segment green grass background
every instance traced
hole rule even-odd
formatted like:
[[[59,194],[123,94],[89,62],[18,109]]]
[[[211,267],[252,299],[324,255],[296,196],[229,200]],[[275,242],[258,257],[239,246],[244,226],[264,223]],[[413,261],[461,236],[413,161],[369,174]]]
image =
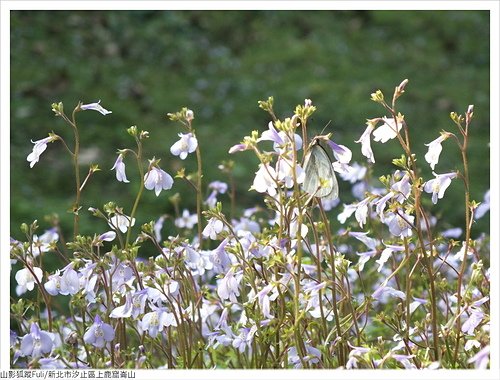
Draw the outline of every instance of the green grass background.
[[[354,143],[365,129],[365,119],[384,115],[380,106],[370,101],[370,93],[381,88],[389,99],[394,87],[407,77],[410,81],[399,107],[409,125],[413,147],[427,180],[433,175],[423,158],[427,149],[424,145],[437,137],[442,129],[456,132],[449,118],[450,110],[464,113],[469,103],[475,104],[475,119],[471,130],[470,147],[471,189],[473,199],[480,201],[489,186],[489,37],[489,11],[55,11],[11,11],[11,235],[21,239],[19,224],[38,219],[44,228],[43,216],[54,212],[60,215],[65,230],[70,233],[73,216],[66,211],[73,201],[73,172],[67,153],[60,143],[50,144],[37,166],[30,170],[26,157],[33,147],[29,140],[44,138],[51,130],[71,141],[73,131],[52,113],[50,103],[62,101],[68,114],[79,100],[87,103],[102,99],[102,104],[114,112],[105,117],[93,112],[78,113],[83,152],[103,169],[91,181],[83,194],[83,210],[114,200],[129,213],[138,187],[137,172],[132,161],[127,157],[127,173],[131,184],[118,183],[111,171],[117,149],[134,146],[125,129],[133,125],[149,131],[152,138],[146,142],[146,152],[162,159],[161,167],[173,175],[183,164],[192,172],[195,168],[194,155],[183,162],[168,152],[181,129],[165,117],[185,105],[195,111],[195,126],[202,152],[205,184],[215,179],[228,180],[217,168],[221,160],[234,159],[239,208],[251,206],[260,199],[254,192],[248,192],[257,165],[251,153],[246,152],[230,157],[226,151],[254,129],[264,131],[270,118],[256,106],[258,100],[274,96],[278,117],[290,117],[295,105],[310,97],[318,108],[310,127],[319,132],[330,122],[327,132],[333,132],[333,140],[354,150],[354,160],[363,161],[359,145]],[[194,192],[178,179],[171,191],[157,198],[149,190],[142,199],[137,226],[173,210],[168,197],[178,191],[182,195],[182,206],[195,210]],[[444,199],[431,209],[449,226],[463,224],[463,185],[455,180]],[[376,159],[375,176],[395,170],[390,161],[401,154],[396,141],[383,145],[372,143]],[[442,173],[461,167],[458,149],[448,139],[435,172]],[[108,227],[83,211],[81,232],[105,232]],[[350,202],[349,185],[341,183],[341,201]],[[474,227],[475,236],[488,229],[488,217]]]

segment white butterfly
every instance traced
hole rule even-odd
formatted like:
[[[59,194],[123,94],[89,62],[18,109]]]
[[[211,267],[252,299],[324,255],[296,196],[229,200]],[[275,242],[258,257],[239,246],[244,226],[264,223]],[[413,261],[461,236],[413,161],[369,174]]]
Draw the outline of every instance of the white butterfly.
[[[304,163],[305,178],[302,187],[303,190],[312,196],[323,198],[326,200],[335,200],[338,196],[338,184],[330,157],[327,152],[324,146],[324,136],[317,136],[312,141],[307,151]]]

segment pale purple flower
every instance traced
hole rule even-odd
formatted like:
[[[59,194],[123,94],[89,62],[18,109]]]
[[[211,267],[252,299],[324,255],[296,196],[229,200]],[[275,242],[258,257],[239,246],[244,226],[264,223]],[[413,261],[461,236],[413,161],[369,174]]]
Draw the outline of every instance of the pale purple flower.
[[[121,182],[128,183],[129,183],[129,181],[126,176],[125,169],[125,164],[123,161],[123,155],[119,154],[111,170],[116,170],[116,179]]]
[[[191,271],[193,275],[198,275],[202,276],[206,270],[210,270],[213,268],[213,264],[210,260],[210,253],[205,251],[198,251],[189,246],[186,246],[186,261],[187,266]]]
[[[384,143],[391,139],[394,139],[398,134],[402,127],[403,118],[399,115],[396,119],[392,118],[383,117],[384,124],[378,127],[373,131],[373,135],[374,141]]]
[[[372,120],[368,120],[367,125],[367,127],[361,136],[359,140],[355,141],[355,143],[361,143],[361,151],[363,155],[367,158],[369,163],[370,162],[375,163],[374,155],[372,150],[371,147],[371,134],[375,128],[375,124]]]
[[[228,153],[231,154],[238,152],[247,150],[248,148],[249,147],[245,144],[241,143],[242,144],[237,144],[233,146],[229,149]]]
[[[205,238],[210,236],[210,239],[215,240],[217,239],[217,235],[222,231],[224,226],[222,222],[218,219],[214,217],[212,217],[208,222],[204,229],[203,228],[202,234]]]
[[[176,156],[183,160],[187,157],[188,154],[194,152],[197,148],[198,142],[195,136],[191,133],[183,134],[181,133],[177,135],[181,138],[175,143],[174,143],[170,149],[171,153]]]
[[[109,241],[107,242],[113,241],[116,237],[116,232],[114,231],[108,231],[104,233],[100,235],[99,234],[98,241],[102,242],[103,241]]]
[[[369,208],[369,201],[372,199],[369,197],[367,197],[356,205],[355,217],[359,224],[361,228],[362,228],[364,224],[366,224]]]
[[[43,139],[31,142],[36,145],[34,145],[33,150],[27,157],[27,161],[30,162],[30,168],[32,168],[39,160],[41,154],[45,151],[47,147],[47,143],[55,141],[57,138],[53,136],[50,136]]]
[[[490,209],[490,190],[489,190],[485,193],[484,197],[484,201],[475,209],[474,214],[474,219],[477,220],[483,217]]]
[[[143,330],[147,330],[150,336],[154,338],[166,327],[171,326],[175,326],[177,325],[174,314],[168,312],[163,308],[155,308],[153,311],[144,315],[141,325]]]
[[[384,212],[387,202],[395,195],[392,191],[382,197],[374,203],[376,211],[376,212],[383,223],[385,219]]]
[[[273,141],[273,148],[278,154],[289,153],[293,150],[293,142],[296,150],[302,149],[302,138],[298,134],[294,134],[294,143],[290,138],[284,131],[277,131],[274,127],[272,120],[268,125],[269,130],[262,132],[261,137],[256,141]]]
[[[112,113],[112,111],[107,110],[103,108],[100,104],[101,100],[100,99],[97,103],[83,104],[80,107],[80,109],[85,110],[94,110],[102,114],[102,115],[106,115]]]
[[[258,326],[254,325],[250,328],[240,328],[240,334],[236,337],[234,339],[232,343],[232,346],[237,349],[238,349],[240,353],[243,353],[248,346],[251,350],[251,347],[254,336],[257,330],[257,327]]]
[[[56,228],[51,228],[53,229],[46,230],[41,236],[33,235],[31,250],[34,257],[38,256],[42,253],[48,252],[51,250],[50,246],[59,240],[59,236]]]
[[[73,264],[71,263],[62,270],[63,274],[61,275],[58,269],[55,274],[49,276],[49,281],[44,284],[44,288],[46,289],[48,293],[54,296],[59,295],[75,295],[80,289],[80,280],[77,272],[73,268]]]
[[[396,354],[392,353],[391,356],[393,358],[403,365],[404,368],[407,369],[415,369],[418,368],[414,365],[416,364],[411,363],[409,359],[413,358],[416,355],[412,355]]]
[[[152,166],[150,170],[145,174],[144,179],[144,184],[147,190],[154,190],[157,197],[162,190],[169,190],[173,185],[173,178],[167,173],[158,167]]]
[[[103,348],[106,344],[106,342],[111,342],[115,336],[115,332],[112,326],[102,321],[99,315],[96,315],[94,319],[94,323],[88,328],[83,337],[85,343],[90,344],[98,348]]]
[[[487,369],[489,362],[490,346],[488,345],[479,351],[475,356],[468,360],[468,363],[473,363],[475,364],[475,368],[478,369],[482,370]]]
[[[463,231],[462,230],[460,227],[455,227],[457,228],[451,228],[446,230],[441,233],[441,237],[442,236],[446,238],[452,238],[456,239],[460,237],[461,236]]]
[[[155,223],[153,229],[154,229],[155,237],[157,241],[161,241],[162,240],[161,231],[162,230],[165,218],[165,216],[161,216]]]
[[[410,178],[408,174],[409,173],[405,173],[403,177],[399,181],[394,183],[391,187],[391,189],[395,194],[395,199],[400,203],[401,203],[405,202],[408,198],[410,194],[411,190]]]
[[[449,136],[448,134],[440,134],[442,135],[428,144],[424,144],[429,147],[428,151],[425,155],[425,160],[429,163],[432,170],[434,170],[435,166],[439,161],[439,157],[442,150],[442,146],[441,143],[446,140]]]
[[[214,208],[216,205],[217,200],[217,196],[219,193],[222,194],[226,193],[228,186],[226,183],[219,181],[212,181],[208,187],[213,190],[212,191],[205,201],[204,203],[208,205],[209,208]]]
[[[293,162],[289,159],[282,156],[278,160],[276,164],[277,181],[284,183],[285,187],[289,188],[293,187],[294,183],[294,177],[296,180],[296,182],[300,184],[304,182],[305,176],[305,172],[299,164],[295,164],[295,177],[292,169],[294,169]]]
[[[352,349],[349,354],[349,359],[347,363],[346,364],[346,369],[348,369],[357,368],[357,364],[358,358],[364,355],[369,352],[370,352],[370,348],[353,346],[348,342],[348,344]]]
[[[451,180],[455,178],[458,175],[454,172],[449,173],[441,174],[432,173],[435,175],[435,179],[430,180],[425,183],[424,187],[424,191],[428,193],[432,193],[432,203],[435,204],[437,203],[438,199],[442,199],[446,190],[449,186],[451,184]]]
[[[393,252],[399,252],[404,251],[405,247],[403,246],[398,246],[386,244],[385,243],[386,247],[382,252],[379,259],[375,262],[379,264],[379,267],[377,271],[379,272],[382,270],[383,266],[392,255]]]
[[[360,257],[357,264],[359,269],[359,271],[363,271],[364,267],[364,266],[369,260],[371,258],[377,254],[379,252],[375,249],[372,250],[364,252],[356,252],[357,255],[360,256]]]
[[[349,166],[350,170],[349,171],[340,173],[340,176],[344,181],[348,181],[352,184],[362,180],[366,175],[367,171],[367,167],[361,165],[356,162],[354,162],[351,166]]]
[[[216,273],[225,273],[230,267],[232,262],[228,254],[225,249],[228,243],[228,239],[224,239],[219,246],[212,251],[210,255],[210,259],[213,264],[213,267]]]
[[[253,183],[252,188],[256,190],[257,192],[262,193],[267,193],[272,197],[277,194],[276,186],[277,188],[276,179],[276,173],[274,169],[270,166],[266,164],[260,164],[259,169],[256,173]]]
[[[184,209],[181,217],[175,219],[175,226],[179,228],[184,228],[191,229],[195,226],[194,225],[198,223],[198,218],[197,214],[190,214],[188,210]]]
[[[36,280],[31,271],[26,268],[23,268],[16,273],[15,278],[18,284],[16,288],[16,294],[19,296],[25,293],[25,292],[33,290],[35,285]],[[40,283],[43,277],[43,270],[37,267],[31,267],[32,270],[36,276],[37,281]]]
[[[124,305],[119,306],[112,310],[110,317],[113,318],[126,318],[131,317],[135,320],[140,314],[144,313],[145,306],[148,296],[148,289],[141,289],[143,290],[137,291],[132,295],[129,291],[126,295],[126,300]]]
[[[110,226],[112,228],[120,230],[122,233],[126,233],[129,227],[134,226],[135,222],[135,218],[132,218],[131,223],[130,221],[130,217],[122,214],[116,214],[115,216],[111,217],[108,223]]]
[[[385,218],[384,223],[388,226],[390,231],[392,235],[402,237],[408,237],[412,235],[412,227],[414,223],[414,216],[404,213],[404,218],[397,213],[389,213]]]
[[[238,299],[236,297],[240,295],[239,289],[239,280],[241,281],[241,275],[238,280],[235,276],[232,268],[225,276],[225,277],[218,281],[217,293],[222,300],[229,299],[231,302],[236,303]]]
[[[344,209],[337,217],[338,221],[342,224],[344,224],[349,217],[355,212],[357,208],[357,204],[352,204],[348,205],[344,204]]]
[[[406,298],[406,294],[403,292],[386,285],[385,281],[372,295],[373,298],[380,301],[385,296],[389,296],[395,298],[399,298],[403,300],[407,299]]]
[[[469,307],[468,310],[470,314],[470,315],[467,319],[463,324],[461,328],[462,333],[466,333],[469,335],[474,335],[474,331],[484,318],[484,314],[480,309],[473,307]]]
[[[21,352],[21,356],[30,356],[33,358],[38,358],[44,354],[50,353],[54,345],[53,337],[51,333],[41,330],[40,329],[37,323],[31,323],[30,333],[26,334],[23,338],[22,337],[20,350]]]
[[[350,149],[343,145],[339,145],[334,142],[333,141],[328,139],[326,142],[332,150],[335,158],[338,161],[343,164],[347,164],[351,161],[352,157],[352,153]]]
[[[301,360],[298,352],[295,346],[289,348],[288,353],[288,363],[293,365],[296,370],[302,368],[302,360],[306,363],[313,364],[319,363],[321,356],[321,351],[313,347],[306,343],[305,346],[306,351],[306,355]]]

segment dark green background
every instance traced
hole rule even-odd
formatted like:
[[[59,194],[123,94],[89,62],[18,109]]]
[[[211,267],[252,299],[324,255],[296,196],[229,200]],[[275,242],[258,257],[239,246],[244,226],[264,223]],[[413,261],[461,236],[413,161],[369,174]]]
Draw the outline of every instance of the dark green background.
[[[223,159],[235,159],[239,206],[251,206],[259,199],[254,192],[247,192],[257,168],[253,154],[246,152],[229,157],[227,150],[254,129],[266,130],[269,117],[256,106],[258,100],[274,96],[278,117],[290,117],[295,105],[310,97],[318,108],[310,126],[318,132],[331,120],[327,131],[334,133],[334,140],[353,149],[354,160],[363,161],[359,145],[354,143],[365,129],[365,119],[384,115],[380,106],[370,101],[370,93],[379,88],[390,98],[394,87],[407,77],[410,81],[399,107],[410,127],[412,143],[427,180],[431,177],[430,170],[423,157],[427,149],[423,144],[434,140],[442,129],[456,132],[449,118],[450,111],[465,112],[469,103],[475,104],[475,120],[471,129],[470,156],[472,197],[480,202],[489,184],[489,11],[262,11],[12,11],[11,16],[11,228],[13,237],[20,237],[18,226],[52,212],[60,214],[67,232],[72,230],[72,216],[66,212],[73,200],[73,174],[68,155],[60,143],[51,144],[32,170],[25,159],[33,147],[29,141],[44,138],[51,130],[71,141],[72,130],[51,112],[51,103],[62,101],[69,113],[79,100],[87,103],[102,99],[102,104],[114,113],[105,117],[93,111],[78,114],[84,154],[90,152],[103,170],[94,177],[83,194],[83,209],[115,200],[129,213],[138,185],[137,173],[129,157],[126,162],[130,184],[117,183],[111,170],[117,149],[134,145],[125,130],[132,125],[149,131],[152,138],[146,142],[146,152],[162,159],[161,167],[172,174],[183,165],[194,171],[194,155],[182,162],[168,151],[182,129],[166,119],[166,114],[186,106],[195,111],[195,126],[202,151],[205,181],[228,180],[216,167]],[[160,214],[173,211],[167,197],[177,192],[182,194],[182,205],[194,211],[195,199],[190,189],[178,180],[171,191],[157,198],[149,190],[141,203],[138,224],[157,218]],[[455,180],[446,198],[432,209],[450,224],[462,224],[463,186]],[[391,160],[401,154],[395,140],[383,145],[372,143],[376,159],[375,176],[392,171]],[[458,151],[451,140],[447,140],[436,172],[443,173],[460,167]],[[95,220],[83,211],[82,232],[104,232],[108,227],[88,223]],[[349,186],[341,182],[341,198],[350,203]],[[476,234],[489,226],[487,217],[475,227]]]

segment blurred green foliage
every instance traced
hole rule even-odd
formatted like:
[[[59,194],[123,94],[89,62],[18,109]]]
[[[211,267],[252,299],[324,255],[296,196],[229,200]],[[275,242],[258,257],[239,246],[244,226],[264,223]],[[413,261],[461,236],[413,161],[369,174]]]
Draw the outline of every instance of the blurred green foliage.
[[[129,184],[118,183],[110,170],[115,160],[117,149],[134,146],[125,129],[133,125],[150,132],[152,138],[146,142],[147,155],[162,158],[162,168],[173,174],[184,165],[191,171],[195,170],[194,156],[182,161],[168,151],[182,129],[165,118],[185,105],[195,111],[195,126],[202,151],[205,184],[217,179],[228,181],[217,167],[222,160],[234,159],[239,207],[253,205],[258,198],[248,190],[257,167],[254,155],[244,152],[229,158],[227,150],[254,129],[265,130],[270,117],[256,107],[258,100],[274,96],[278,117],[289,117],[296,105],[310,97],[318,108],[310,126],[318,132],[331,121],[326,132],[334,132],[333,140],[354,150],[354,160],[364,161],[358,144],[354,144],[365,128],[365,119],[384,115],[380,106],[370,101],[370,93],[379,88],[390,98],[395,86],[407,77],[410,81],[399,107],[411,129],[413,147],[427,180],[432,175],[423,157],[427,149],[423,144],[434,140],[443,128],[456,132],[449,118],[450,110],[464,114],[468,104],[476,104],[470,144],[471,190],[473,199],[481,201],[489,185],[489,11],[88,11],[11,11],[11,234],[19,238],[19,223],[41,220],[45,214],[58,213],[69,233],[73,218],[67,211],[73,201],[73,173],[68,154],[60,143],[50,144],[37,166],[30,170],[26,157],[32,149],[30,139],[38,140],[53,131],[71,141],[73,131],[52,113],[50,103],[62,101],[68,114],[79,100],[88,103],[102,99],[102,105],[114,113],[104,117],[94,112],[78,113],[83,156],[82,175],[86,174],[90,162],[98,163],[103,170],[95,175],[83,193],[82,232],[104,232],[108,226],[95,227],[95,220],[85,211],[89,206],[102,207],[103,203],[114,200],[129,213],[138,187],[137,169],[129,156],[126,161]],[[157,198],[149,190],[141,203],[138,225],[173,211],[168,197],[179,191],[182,197],[181,205],[195,211],[195,195],[187,185],[177,180],[173,189]],[[452,184],[446,198],[432,209],[452,224],[462,224],[463,185],[457,180]],[[374,177],[395,169],[390,161],[402,153],[394,140],[384,145],[373,143],[376,160]],[[458,151],[451,139],[446,142],[436,172],[443,173],[461,167]],[[347,203],[351,201],[347,184],[341,184],[341,199]],[[476,231],[487,229],[488,223],[485,219]]]

